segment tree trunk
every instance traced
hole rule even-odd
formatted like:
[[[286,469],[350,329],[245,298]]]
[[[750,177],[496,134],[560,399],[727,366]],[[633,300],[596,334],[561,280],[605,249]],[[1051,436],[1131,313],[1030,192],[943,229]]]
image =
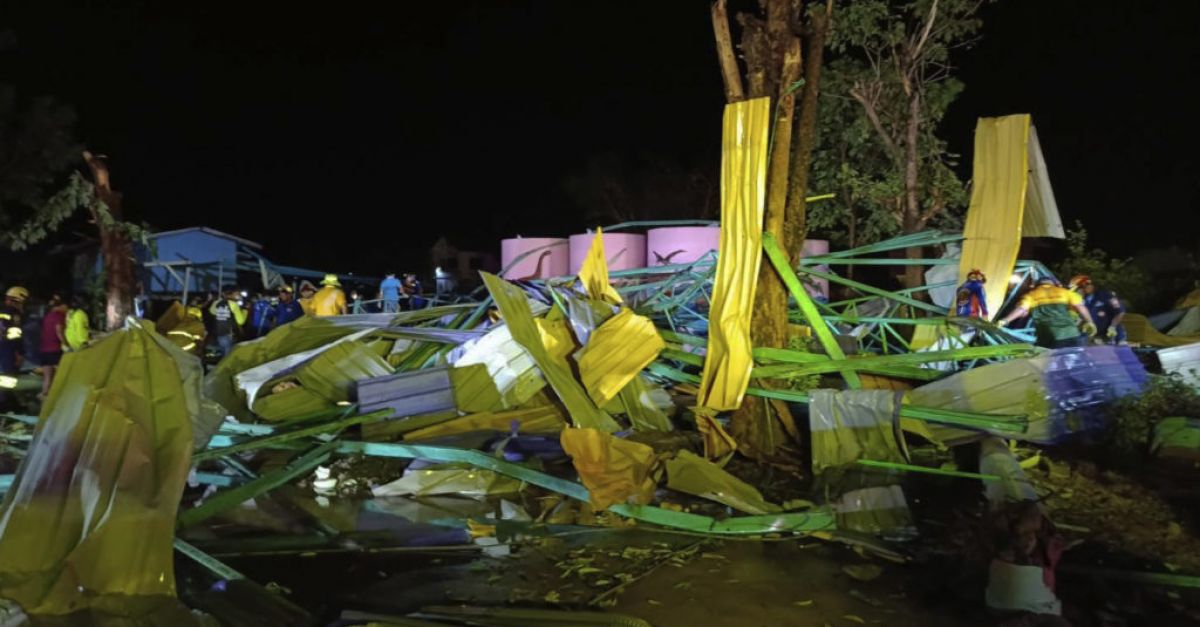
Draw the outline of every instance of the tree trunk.
[[[919,148],[918,144],[921,118],[921,92],[914,86],[909,98],[909,106],[906,133],[904,184],[905,188],[905,208],[904,233],[915,233],[920,227],[919,221],[921,212],[919,198]],[[917,265],[908,265],[904,277],[905,287],[914,288],[923,284],[922,266]],[[919,259],[921,254],[920,249],[908,249],[906,255],[908,259]]]
[[[88,207],[98,230],[106,284],[106,304],[105,311],[106,329],[112,331],[121,328],[125,319],[132,311],[135,277],[132,244],[127,234],[120,227],[122,217],[121,194],[112,189],[106,158],[84,151],[83,156],[92,173],[97,203],[102,203],[107,209],[107,217],[99,206]]]
[[[798,81],[801,65],[800,41],[785,30],[773,29],[769,12],[768,32],[782,33],[789,40],[783,52],[783,63],[780,78],[769,166],[764,230],[779,239],[784,236],[786,205],[788,196],[792,134],[794,125],[795,95],[787,92],[788,86]],[[788,342],[788,328],[787,292],[780,277],[766,261],[761,264],[755,299],[751,336],[754,346],[784,348]],[[780,424],[771,414],[771,410],[763,400],[747,396],[731,419],[730,430],[743,453],[758,458],[773,457],[786,438]],[[773,4],[784,4],[778,0],[773,0]]]
[[[718,60],[725,88],[726,100],[730,103],[737,102],[745,99],[740,73],[733,47],[726,7],[727,0],[718,0],[711,6],[711,13],[718,56]]]
[[[807,38],[807,53],[804,70],[805,81],[800,106],[799,122],[797,132],[798,136],[793,157],[789,194],[787,205],[784,239],[780,240],[792,260],[798,259],[806,236],[806,206],[807,182],[811,161],[811,155],[816,143],[816,126],[819,89],[824,47],[831,22],[832,0],[828,0],[825,8],[813,12],[810,22],[811,33]]]

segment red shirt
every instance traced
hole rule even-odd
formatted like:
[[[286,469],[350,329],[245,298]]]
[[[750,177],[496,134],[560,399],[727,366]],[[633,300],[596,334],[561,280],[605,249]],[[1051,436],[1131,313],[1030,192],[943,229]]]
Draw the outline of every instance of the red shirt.
[[[40,342],[40,350],[43,352],[57,352],[62,350],[62,344],[57,332],[57,327],[65,327],[66,309],[62,307],[57,307],[48,311],[43,318]]]

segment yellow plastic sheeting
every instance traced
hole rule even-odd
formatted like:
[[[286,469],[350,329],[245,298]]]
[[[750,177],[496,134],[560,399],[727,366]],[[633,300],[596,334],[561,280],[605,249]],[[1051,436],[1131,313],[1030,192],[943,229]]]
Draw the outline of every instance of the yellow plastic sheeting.
[[[200,378],[186,375],[199,369],[200,363],[158,336],[148,323],[130,325],[82,351],[66,355],[41,413],[33,441],[0,512],[0,596],[16,600],[29,614],[61,614],[90,609],[122,615],[133,599],[174,597],[173,544],[176,512],[190,466]]]
[[[1194,336],[1171,336],[1160,332],[1153,327],[1145,316],[1139,314],[1127,313],[1122,322],[1125,327],[1127,335],[1127,340],[1131,343],[1160,348],[1186,345],[1200,341],[1200,337]]]
[[[607,433],[595,429],[579,428],[567,428],[562,433],[560,439],[563,448],[571,458],[582,482],[589,492],[591,505],[598,511],[603,511],[612,505],[625,503],[646,504],[650,502],[656,483],[652,475],[657,461],[655,452],[650,446],[617,438]]]
[[[614,304],[619,304],[623,301],[610,282],[601,229],[597,228],[591,245],[578,274],[579,279],[591,299],[602,300]]]
[[[990,313],[997,314],[1003,301],[1016,260],[1021,241],[1023,216],[1028,179],[1028,141],[1030,122],[1029,114],[978,119],[975,135],[972,193],[964,229],[965,238],[959,268],[959,283],[963,282],[972,269],[980,269],[988,279],[984,286]]]
[[[613,419],[594,404],[584,389],[566,366],[551,358],[544,347],[540,331],[532,316],[527,299],[521,289],[495,275],[486,272],[481,274],[487,289],[495,301],[514,340],[527,350],[568,411],[575,424],[581,427],[596,428],[611,432],[615,431],[620,427]]]
[[[693,408],[696,421],[697,429],[702,437],[704,456],[711,460],[719,460],[718,464],[723,466],[737,449],[737,444],[734,439],[715,418],[702,408]]]
[[[717,465],[686,450],[682,450],[675,458],[666,461],[666,466],[668,481],[667,485],[670,489],[712,500],[748,514],[761,515],[776,513],[782,511],[779,506],[766,501],[758,490],[727,472]]]
[[[637,315],[627,308],[623,308],[620,312],[606,321],[592,333],[588,342],[577,354],[577,366],[584,386],[593,402],[598,406],[603,406],[616,397],[624,387],[628,384],[661,353],[666,346],[652,321],[644,316]]]
[[[416,470],[407,470],[403,476],[395,481],[373,488],[372,493],[375,497],[394,496],[431,496],[438,495],[483,496],[502,494],[511,494],[521,491],[522,481],[502,475],[493,471],[473,468],[429,468]]]
[[[536,323],[540,332],[543,344],[549,357],[561,363],[566,363],[566,358],[578,348],[568,322],[559,309],[553,309],[546,317],[536,319]]]
[[[456,409],[461,412],[470,413],[498,411],[506,407],[504,399],[490,374],[485,364],[471,364],[465,366],[449,368],[448,372]]]
[[[766,188],[768,133],[771,115],[770,98],[760,98],[727,105],[724,112],[721,177],[721,233],[709,317],[708,341],[698,401],[701,406],[719,410],[732,410],[739,406],[748,384],[753,364],[750,334],[756,284],[762,257],[762,234]]]
[[[501,412],[482,412],[465,416],[408,433],[403,438],[407,441],[419,441],[477,431],[509,431],[513,422],[516,422],[521,433],[557,433],[566,427],[565,419],[557,407],[552,405]]]

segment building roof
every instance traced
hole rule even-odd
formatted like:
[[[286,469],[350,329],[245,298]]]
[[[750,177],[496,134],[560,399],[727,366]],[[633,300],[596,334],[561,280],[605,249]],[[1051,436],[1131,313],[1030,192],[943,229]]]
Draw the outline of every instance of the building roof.
[[[157,232],[150,235],[151,238],[182,234],[192,232],[202,232],[212,236],[233,241],[252,248],[261,250],[264,247],[260,244],[249,240],[207,227],[190,227],[188,228]]]

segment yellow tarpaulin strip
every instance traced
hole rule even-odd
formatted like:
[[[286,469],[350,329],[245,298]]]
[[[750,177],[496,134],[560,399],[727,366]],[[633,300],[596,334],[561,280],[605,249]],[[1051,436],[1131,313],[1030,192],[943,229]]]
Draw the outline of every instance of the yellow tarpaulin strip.
[[[565,452],[570,456],[582,482],[589,492],[591,505],[599,512],[613,505],[627,503],[648,504],[653,496],[656,482],[652,476],[657,459],[654,449],[647,445],[614,437],[610,434],[595,429],[577,428],[568,428],[561,433],[560,442]]]
[[[597,228],[588,253],[580,269],[578,277],[590,297],[597,300],[602,300],[615,304],[621,303],[622,299],[610,283],[601,229]]]
[[[965,281],[967,274],[973,269],[980,269],[988,279],[984,286],[990,313],[996,315],[1003,301],[1016,260],[1022,237],[1022,224],[1028,180],[1028,142],[1030,117],[1026,114],[994,118],[982,118],[977,122],[975,139],[972,192],[964,230],[964,241],[959,270],[959,282]]]
[[[721,232],[709,318],[708,342],[698,401],[701,406],[719,410],[732,410],[739,406],[748,384],[752,366],[750,331],[756,284],[762,257],[761,245],[766,186],[768,134],[771,110],[769,97],[726,105],[723,126],[721,182]]]
[[[637,315],[627,308],[623,308],[620,312],[605,322],[592,333],[587,345],[580,350],[577,356],[578,369],[583,385],[597,406],[602,407],[610,401],[648,365],[654,360],[665,347],[665,343],[659,335],[652,321],[645,317]]]

